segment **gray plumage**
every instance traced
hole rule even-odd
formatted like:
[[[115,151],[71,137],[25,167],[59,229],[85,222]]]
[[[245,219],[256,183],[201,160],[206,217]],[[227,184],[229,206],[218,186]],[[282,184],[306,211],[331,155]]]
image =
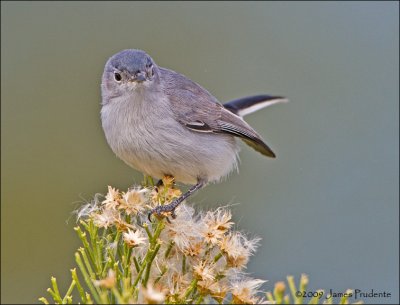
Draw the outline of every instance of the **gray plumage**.
[[[171,70],[157,66],[151,57],[142,51],[133,49],[119,52],[110,58],[106,64],[102,79],[102,100],[101,119],[107,141],[115,154],[130,166],[148,175],[159,178],[167,174],[174,176],[178,182],[189,184],[216,182],[237,167],[239,147],[235,138],[239,138],[259,152],[269,157],[275,157],[275,155],[258,133],[239,116],[241,109],[250,108],[263,103],[268,106],[279,100],[286,101],[282,98],[269,96],[240,99],[227,104],[226,108],[222,105],[208,91],[184,76]]]

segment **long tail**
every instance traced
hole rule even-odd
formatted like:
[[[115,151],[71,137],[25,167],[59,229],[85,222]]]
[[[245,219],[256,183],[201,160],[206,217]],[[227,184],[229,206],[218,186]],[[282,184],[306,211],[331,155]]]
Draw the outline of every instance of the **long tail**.
[[[258,95],[254,96],[245,97],[233,100],[223,104],[224,107],[233,113],[242,117],[246,115],[254,112],[263,108],[268,107],[275,104],[280,103],[288,102],[289,100],[287,98],[279,96],[263,95]]]

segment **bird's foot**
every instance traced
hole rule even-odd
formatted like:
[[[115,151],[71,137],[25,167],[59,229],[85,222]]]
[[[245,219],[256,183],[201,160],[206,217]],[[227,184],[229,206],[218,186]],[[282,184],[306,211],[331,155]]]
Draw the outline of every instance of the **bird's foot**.
[[[149,221],[151,222],[151,215],[155,214],[158,217],[167,217],[167,221],[170,222],[168,218],[169,214],[174,220],[176,217],[175,210],[178,205],[195,192],[199,189],[203,187],[205,183],[201,180],[199,180],[199,182],[195,185],[190,188],[187,192],[183,194],[178,198],[174,200],[170,203],[166,205],[160,205],[151,210],[148,216]],[[166,183],[167,182],[163,181],[165,186]]]
[[[153,214],[158,218],[166,217],[168,222],[170,222],[168,216],[171,216],[174,220],[176,217],[175,209],[178,206],[180,202],[177,200],[175,200],[169,204],[165,205],[159,205],[154,208],[149,212],[148,217],[148,218],[151,223],[151,217]]]

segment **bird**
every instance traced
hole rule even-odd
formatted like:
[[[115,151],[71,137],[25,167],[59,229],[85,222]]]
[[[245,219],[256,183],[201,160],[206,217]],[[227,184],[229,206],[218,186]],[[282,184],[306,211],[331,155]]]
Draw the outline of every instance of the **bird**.
[[[238,167],[238,138],[266,157],[275,158],[275,154],[265,141],[242,117],[265,107],[288,101],[285,97],[262,94],[240,98],[221,104],[209,91],[180,73],[157,65],[151,56],[141,49],[125,49],[110,57],[105,65],[101,83],[101,120],[106,139],[113,152],[129,166],[151,177],[160,178],[167,175],[184,184],[192,186],[178,198],[165,205],[160,205],[149,211],[149,220],[153,214],[160,216],[168,214],[175,218],[175,209],[180,203],[207,184],[218,182]]]

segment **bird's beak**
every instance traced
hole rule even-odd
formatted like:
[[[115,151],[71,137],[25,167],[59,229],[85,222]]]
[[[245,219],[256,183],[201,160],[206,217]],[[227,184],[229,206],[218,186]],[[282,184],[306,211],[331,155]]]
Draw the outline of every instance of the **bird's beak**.
[[[137,82],[142,82],[146,80],[147,79],[146,72],[142,72],[144,71],[140,72],[137,74],[136,75],[134,79]]]

